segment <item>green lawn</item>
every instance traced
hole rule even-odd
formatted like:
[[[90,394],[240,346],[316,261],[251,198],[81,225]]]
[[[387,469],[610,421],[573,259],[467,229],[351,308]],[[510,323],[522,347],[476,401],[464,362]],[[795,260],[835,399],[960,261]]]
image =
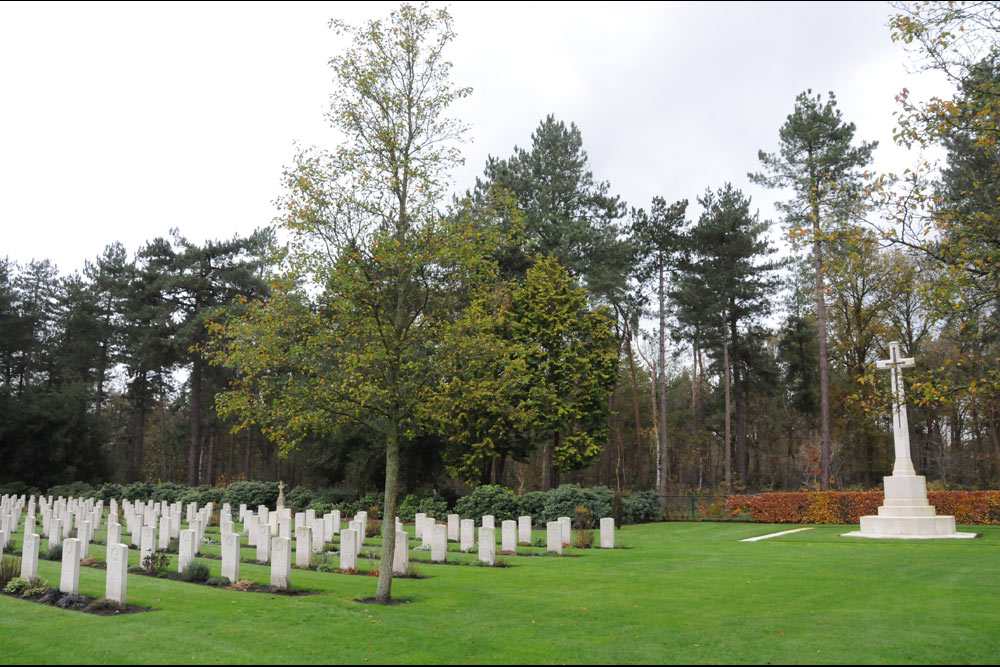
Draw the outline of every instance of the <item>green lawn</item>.
[[[292,586],[324,592],[301,598],[237,592],[129,575],[129,602],[156,608],[156,612],[101,618],[0,596],[0,662],[9,663],[491,663],[501,662],[532,663],[996,663],[1000,657],[1000,527],[965,527],[984,536],[971,541],[875,541],[837,537],[849,527],[828,526],[756,543],[740,543],[738,539],[791,528],[756,524],[660,523],[620,529],[616,551],[568,549],[576,557],[550,558],[503,557],[512,567],[504,569],[418,564],[423,580],[396,580],[392,592],[411,603],[385,608],[352,601],[375,594],[375,578],[292,570]],[[83,567],[80,576],[81,593],[102,597],[105,572]],[[242,563],[241,577],[268,584],[268,568]],[[60,564],[42,560],[39,573],[57,587]],[[216,576],[222,561],[203,559]],[[91,555],[103,560],[104,547],[92,545]],[[205,546],[205,552],[218,553],[219,546]]]

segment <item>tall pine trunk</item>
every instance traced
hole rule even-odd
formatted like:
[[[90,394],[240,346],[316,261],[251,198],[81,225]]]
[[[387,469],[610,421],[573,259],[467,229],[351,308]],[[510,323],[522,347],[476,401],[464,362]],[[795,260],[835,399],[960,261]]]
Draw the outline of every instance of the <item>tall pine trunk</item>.
[[[821,460],[821,490],[826,491],[830,490],[831,440],[830,429],[830,403],[829,370],[827,351],[827,324],[823,270],[822,249],[819,224],[819,200],[813,202],[814,233],[817,237],[813,244],[814,264],[817,300],[817,324],[820,394],[820,438]]]
[[[190,437],[188,451],[188,460],[187,483],[190,487],[198,486],[199,474],[199,459],[202,433],[201,426],[202,359],[195,353],[190,381],[190,398],[191,402],[190,423]]]
[[[659,455],[658,460],[663,469],[663,490],[658,492],[666,496],[666,491],[669,486],[669,455],[667,447],[666,400],[665,348],[666,320],[665,267],[661,261],[659,268],[658,278],[659,324],[658,357],[660,422],[659,427]]]
[[[725,482],[728,489],[732,491],[732,462],[731,439],[731,393],[729,348],[728,331],[726,325],[726,315],[723,311],[723,326],[724,370],[725,421],[724,430],[724,460]]]

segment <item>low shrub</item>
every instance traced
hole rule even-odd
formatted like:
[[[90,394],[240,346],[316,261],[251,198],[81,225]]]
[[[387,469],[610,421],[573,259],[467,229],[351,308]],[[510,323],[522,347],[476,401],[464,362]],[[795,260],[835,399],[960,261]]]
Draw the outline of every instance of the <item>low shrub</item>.
[[[600,487],[602,492],[597,492],[593,489],[586,489],[574,484],[566,484],[547,492],[541,518],[542,522],[554,521],[563,516],[574,517],[577,505],[583,505],[592,517],[604,517],[610,515],[610,501],[614,494],[605,493],[607,487]]]
[[[87,483],[78,481],[68,484],[52,486],[47,491],[47,495],[57,498],[60,496],[67,498],[71,497],[78,498],[86,498],[93,497],[95,493],[95,488]]]
[[[90,603],[89,599],[85,596],[73,594],[65,594],[60,597],[56,603],[57,607],[64,609],[81,610],[86,608]]]
[[[594,540],[594,531],[590,529],[578,529],[574,534],[575,546],[578,548],[588,549],[592,547]]]
[[[733,517],[748,512],[755,522],[777,523],[858,524],[861,516],[877,514],[878,508],[884,501],[883,490],[854,492],[779,492],[750,495],[735,495],[727,497],[726,508]],[[929,503],[935,507],[939,515],[954,515],[958,524],[988,525],[1000,525],[1000,491],[929,491],[927,495]]]
[[[199,562],[190,562],[185,568],[181,574],[181,580],[188,582],[205,582],[209,580],[210,570],[208,566]]]
[[[11,579],[4,585],[3,590],[5,593],[14,594],[18,594],[29,587],[29,581],[26,579],[19,576]]]
[[[170,559],[169,555],[163,552],[155,552],[142,559],[141,564],[142,570],[153,575],[157,575],[165,570],[169,567]]]
[[[380,537],[382,530],[382,521],[369,519],[365,525],[365,538],[371,538]]]
[[[104,598],[100,598],[92,601],[86,608],[86,610],[91,612],[106,611],[119,611],[123,608],[117,602]]]
[[[46,558],[51,561],[61,561],[63,548],[61,543],[49,546],[47,551]]]
[[[5,586],[13,579],[19,577],[21,566],[21,558],[10,555],[6,555],[0,558],[0,586]]]
[[[286,505],[295,511],[304,511],[313,501],[313,492],[305,487],[299,486],[290,490],[285,496]]]
[[[150,500],[157,486],[149,482],[133,482],[123,487],[122,492],[122,497],[133,502],[140,500],[145,502]]]
[[[204,506],[211,502],[217,506],[221,506],[225,490],[204,486],[189,488],[177,499],[184,504],[195,502],[200,507]]]
[[[187,491],[187,487],[182,485],[171,482],[165,482],[155,486],[150,496],[150,500],[157,501],[165,501],[169,503],[177,502],[183,494]]]
[[[531,516],[535,525],[542,523],[542,516],[545,504],[546,493],[541,491],[533,491],[521,495],[518,499],[518,508],[519,516]]]
[[[623,509],[623,522],[628,523],[637,523],[655,521],[663,518],[664,512],[662,500],[654,491],[639,491],[623,497],[622,501]]]
[[[95,498],[105,501],[105,503],[112,499],[126,499],[123,486],[116,483],[107,482],[102,484],[95,493]]]
[[[458,500],[455,506],[456,513],[463,518],[479,520],[483,515],[493,515],[497,521],[516,519],[520,509],[519,497],[512,490],[496,485],[485,485],[477,488],[471,493]]]
[[[206,580],[207,585],[219,587],[229,586],[231,582],[227,577],[222,576],[210,577],[207,581]]]
[[[28,580],[28,586],[21,593],[22,598],[29,598],[46,594],[49,590],[49,583],[47,580],[37,577],[33,577]]]
[[[234,508],[238,508],[242,504],[246,504],[249,508],[256,509],[259,504],[274,508],[279,494],[278,484],[274,482],[244,481],[238,481],[230,484],[225,490],[222,497],[222,502],[228,502]]]

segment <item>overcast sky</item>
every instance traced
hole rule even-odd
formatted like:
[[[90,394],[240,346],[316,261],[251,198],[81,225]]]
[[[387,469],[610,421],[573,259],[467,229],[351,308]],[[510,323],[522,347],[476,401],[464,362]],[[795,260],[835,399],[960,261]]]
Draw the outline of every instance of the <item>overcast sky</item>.
[[[174,226],[194,242],[243,235],[272,221],[282,168],[294,154],[293,142],[330,147],[337,139],[323,119],[332,83],[327,61],[342,45],[326,25],[333,16],[354,22],[387,16],[396,3],[54,4],[0,3],[0,255],[21,262],[49,258],[65,273],[78,270],[113,241],[122,241],[130,252]],[[835,92],[845,119],[856,123],[858,139],[879,140],[876,168],[899,171],[916,158],[892,144],[894,97],[904,85],[917,97],[944,92],[939,78],[907,75],[909,59],[885,26],[892,9],[883,3],[468,3],[451,4],[458,38],[450,47],[454,83],[474,87],[474,95],[455,106],[455,114],[471,125],[465,167],[453,175],[463,190],[482,170],[487,154],[507,157],[516,145],[529,146],[531,133],[548,113],[580,127],[593,174],[633,206],[647,207],[652,196],[688,200],[730,181],[752,196],[763,217],[772,219],[775,194],[750,185],[745,173],[758,169],[757,150],[775,151],[779,130],[800,91]]]

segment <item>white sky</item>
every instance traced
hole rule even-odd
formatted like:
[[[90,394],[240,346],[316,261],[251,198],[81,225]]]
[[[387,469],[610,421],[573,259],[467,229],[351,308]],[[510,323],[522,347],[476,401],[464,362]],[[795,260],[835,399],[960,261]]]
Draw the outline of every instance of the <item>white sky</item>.
[[[282,170],[294,153],[293,142],[329,146],[337,139],[322,118],[332,86],[327,60],[340,46],[326,22],[334,16],[354,23],[387,16],[396,3],[44,4],[0,3],[0,254],[20,262],[49,258],[65,273],[78,270],[112,241],[122,241],[130,252],[174,226],[194,242],[243,235],[271,222]],[[462,190],[482,171],[487,154],[509,157],[515,145],[529,146],[531,133],[547,113],[580,126],[593,173],[631,206],[647,207],[653,196],[690,199],[730,181],[752,196],[763,217],[772,219],[776,194],[749,184],[745,173],[758,169],[757,149],[776,150],[778,132],[800,91],[836,92],[845,119],[856,123],[858,139],[880,140],[875,167],[899,172],[917,158],[892,144],[894,97],[904,85],[917,97],[946,93],[938,77],[906,75],[909,59],[885,27],[892,8],[880,3],[555,3],[456,3],[451,7],[459,37],[450,49],[455,84],[473,86],[473,96],[457,105],[454,114],[472,125],[464,169],[454,175]]]

